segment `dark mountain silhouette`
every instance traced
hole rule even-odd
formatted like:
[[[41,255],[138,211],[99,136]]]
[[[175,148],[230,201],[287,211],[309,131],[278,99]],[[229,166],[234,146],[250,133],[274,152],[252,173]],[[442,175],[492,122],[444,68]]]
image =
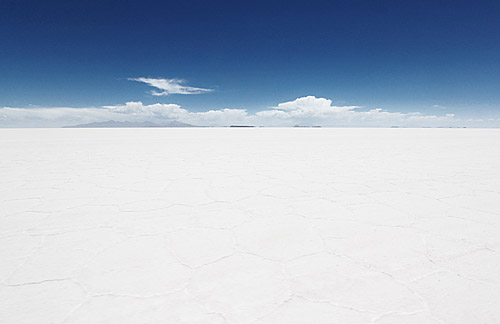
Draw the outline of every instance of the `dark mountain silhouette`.
[[[158,124],[150,122],[129,122],[127,121],[123,122],[111,120],[103,122],[94,122],[85,124],[81,124],[70,126],[65,126],[62,128],[122,128],[145,127],[196,127],[196,126],[181,122],[177,121],[171,121],[164,123]]]

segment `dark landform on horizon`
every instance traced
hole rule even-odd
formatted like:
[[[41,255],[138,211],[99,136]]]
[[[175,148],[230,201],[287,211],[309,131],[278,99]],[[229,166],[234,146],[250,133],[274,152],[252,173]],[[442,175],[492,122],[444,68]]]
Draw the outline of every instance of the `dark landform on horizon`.
[[[129,122],[127,121],[123,122],[111,120],[103,122],[94,122],[85,124],[81,124],[69,126],[65,126],[62,128],[123,128],[146,127],[199,127],[197,126],[177,121],[171,121],[166,123],[158,124],[150,122]]]

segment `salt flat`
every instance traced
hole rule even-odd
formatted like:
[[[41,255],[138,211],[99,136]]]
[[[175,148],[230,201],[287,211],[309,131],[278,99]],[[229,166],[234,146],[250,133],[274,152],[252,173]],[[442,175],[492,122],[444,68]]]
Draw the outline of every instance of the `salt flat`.
[[[315,323],[398,323],[500,323],[500,129],[408,129],[196,128],[176,129],[0,129],[0,323],[232,323]]]

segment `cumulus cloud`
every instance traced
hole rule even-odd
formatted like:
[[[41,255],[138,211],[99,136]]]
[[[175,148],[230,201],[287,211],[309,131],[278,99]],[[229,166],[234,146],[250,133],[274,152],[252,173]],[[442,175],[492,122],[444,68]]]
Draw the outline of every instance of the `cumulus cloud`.
[[[103,108],[109,109],[109,111],[116,113],[143,118],[159,118],[176,119],[180,118],[189,112],[180,106],[176,104],[160,104],[160,103],[149,105],[145,105],[141,102],[128,102],[124,105],[112,106],[104,106]]]
[[[165,123],[163,122],[177,121],[194,125],[205,126],[249,125],[262,126],[293,126],[297,125],[308,126],[343,127],[388,127],[392,126],[409,127],[500,127],[500,119],[484,120],[463,120],[450,113],[443,115],[427,115],[419,112],[407,113],[386,111],[380,108],[368,110],[364,110],[358,106],[335,106],[330,99],[305,96],[291,101],[280,103],[276,106],[253,113],[243,109],[233,109],[227,108],[217,109],[201,112],[192,112],[176,104],[156,104],[146,105],[141,102],[128,102],[123,105],[107,106],[96,108],[0,108],[0,127],[56,127],[86,123],[112,120],[119,121]]]
[[[185,80],[177,79],[170,79],[150,78],[146,78],[142,77],[140,78],[129,78],[128,80],[140,82],[145,83],[151,86],[160,90],[161,91],[152,91],[151,93],[156,96],[164,96],[172,94],[199,94],[214,91],[211,89],[201,88],[197,87],[193,87],[184,85]]]
[[[186,123],[203,126],[223,126],[244,122],[250,117],[245,109],[230,109],[226,108],[201,112],[191,112],[175,104],[159,104],[145,105],[141,102],[128,102],[124,105],[114,106],[109,106],[103,107],[113,112],[136,117],[135,120],[156,122],[169,121],[180,121]]]
[[[104,108],[73,108],[61,107],[39,108],[16,108],[4,107],[0,109],[0,127],[56,127],[109,120],[125,121],[127,119],[115,118],[118,115]]]
[[[427,127],[456,126],[460,125],[460,121],[456,119],[450,113],[444,116],[428,115],[424,115],[418,112],[412,113],[389,112],[379,108],[373,109],[366,111],[360,111],[360,106],[338,106],[332,105],[332,100],[310,96],[306,96],[287,102],[281,103],[269,110],[260,111],[255,114],[257,121],[262,125],[271,125],[288,126],[297,125],[312,126],[371,127],[388,127],[392,126],[415,127]]]
[[[332,114],[350,110],[355,109],[360,107],[356,106],[332,106],[332,100],[323,98],[317,98],[314,96],[308,96],[304,97],[298,98],[296,100],[282,103],[278,104],[278,105],[275,109],[287,111],[292,115],[297,115],[303,116],[308,115],[315,116],[313,115]]]

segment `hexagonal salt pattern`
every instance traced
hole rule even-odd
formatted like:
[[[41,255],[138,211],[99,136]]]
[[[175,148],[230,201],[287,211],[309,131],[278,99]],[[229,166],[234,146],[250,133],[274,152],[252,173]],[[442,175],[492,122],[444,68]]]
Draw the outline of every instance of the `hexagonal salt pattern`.
[[[161,129],[0,129],[0,322],[26,324],[126,323],[233,324],[354,323],[389,324],[500,323],[500,131],[483,129],[365,129],[209,128]]]

